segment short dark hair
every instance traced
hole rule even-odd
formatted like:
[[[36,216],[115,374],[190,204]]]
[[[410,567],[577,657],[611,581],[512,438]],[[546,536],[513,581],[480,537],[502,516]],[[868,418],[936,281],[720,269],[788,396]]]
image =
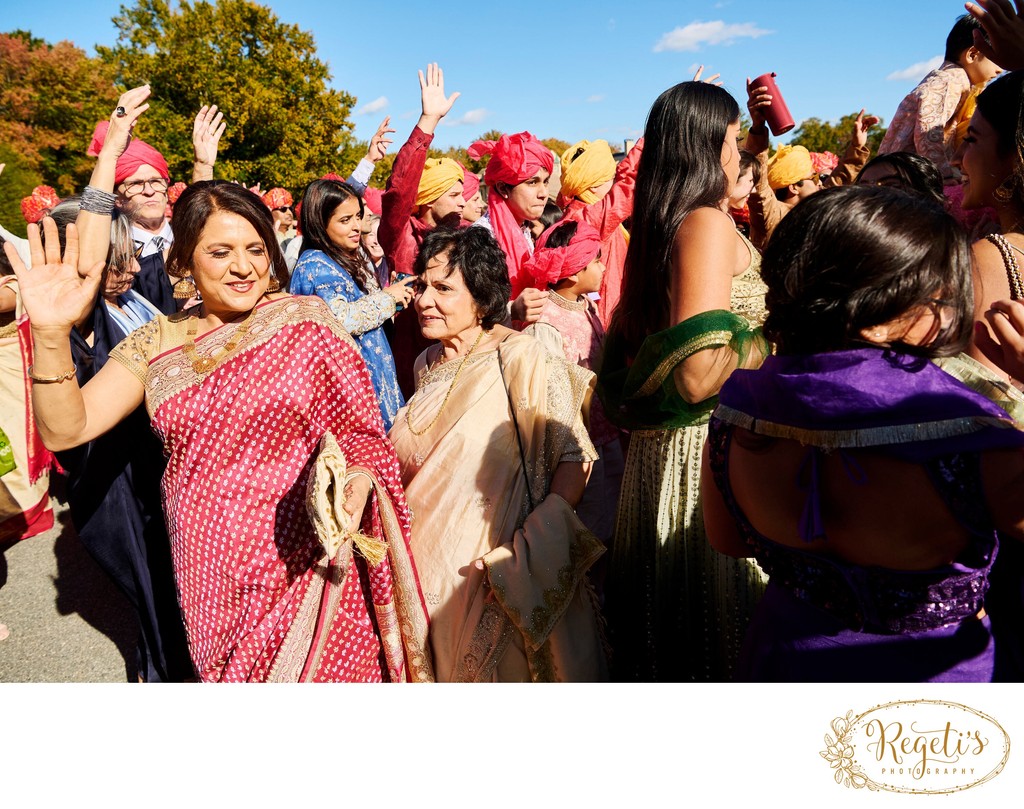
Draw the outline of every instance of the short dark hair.
[[[892,180],[886,183],[890,187],[896,187],[907,192],[916,193],[942,206],[946,204],[942,174],[936,164],[928,158],[911,152],[891,152],[874,157],[862,168],[856,180],[856,184],[864,184],[861,179],[869,169],[883,166],[889,168],[894,176]]]
[[[944,60],[959,63],[963,52],[974,45],[973,33],[977,30],[988,40],[986,33],[979,22],[968,13],[957,18],[947,37],[946,42]]]
[[[413,269],[415,275],[422,276],[431,260],[441,254],[447,254],[449,274],[459,269],[466,286],[481,313],[481,324],[485,330],[505,321],[508,313],[507,307],[511,294],[511,288],[505,254],[492,234],[484,227],[472,226],[467,228],[458,229],[438,228],[426,234],[420,247]]]
[[[933,341],[925,347],[894,343],[903,352],[929,357],[955,355],[968,344],[973,323],[970,243],[966,233],[948,212],[934,202],[893,188],[855,185],[824,190],[802,201],[777,226],[764,253],[760,274],[768,287],[766,302],[769,313],[763,332],[781,354],[810,354],[843,350],[865,345],[860,331],[891,321],[919,306],[935,306],[939,297],[953,312],[950,324],[939,331]]]
[[[344,251],[329,238],[327,229],[331,219],[339,205],[350,199],[356,199],[359,205],[359,218],[364,216],[364,202],[354,188],[343,182],[327,179],[318,179],[309,184],[303,195],[299,224],[303,238],[300,254],[312,250],[320,250],[351,274],[364,293],[368,291],[367,282],[370,275],[361,247],[351,251]]]
[[[569,244],[576,234],[578,229],[578,222],[574,220],[559,221],[555,226],[554,225],[551,229],[544,246],[549,249],[561,248],[565,247]]]
[[[544,210],[538,220],[542,224],[544,229],[548,228],[562,220],[564,216],[563,210],[555,203],[549,199],[546,203]]]
[[[222,180],[210,180],[193,183],[184,190],[175,205],[171,226],[174,237],[167,258],[167,272],[174,277],[181,277],[187,274],[203,231],[210,217],[219,211],[235,214],[243,218],[253,226],[263,243],[269,257],[272,273],[283,289],[287,289],[289,277],[287,266],[276,237],[271,213],[259,196],[240,185]]]

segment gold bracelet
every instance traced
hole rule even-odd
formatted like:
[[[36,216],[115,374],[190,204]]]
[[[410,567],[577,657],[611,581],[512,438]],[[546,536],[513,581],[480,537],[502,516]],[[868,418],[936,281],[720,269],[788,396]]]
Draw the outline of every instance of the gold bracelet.
[[[34,375],[34,366],[30,365],[28,369],[28,377],[35,382],[44,383],[61,383],[74,377],[77,372],[77,366],[73,364],[72,369],[64,374],[52,377],[42,377]]]

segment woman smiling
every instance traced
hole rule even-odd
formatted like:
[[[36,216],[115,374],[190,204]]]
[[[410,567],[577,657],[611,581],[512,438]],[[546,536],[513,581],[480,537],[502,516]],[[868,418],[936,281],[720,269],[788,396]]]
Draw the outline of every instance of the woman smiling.
[[[169,269],[194,281],[203,303],[178,315],[161,316],[137,330],[110,352],[111,360],[86,386],[78,387],[68,346],[68,332],[95,298],[103,265],[79,266],[76,227],[68,226],[66,254],[61,262],[52,220],[45,220],[46,253],[32,227],[33,268],[15,263],[35,347],[33,402],[41,436],[50,449],[72,448],[105,433],[144,401],[168,460],[161,488],[178,593],[195,671],[205,681],[427,680],[432,677],[425,651],[426,618],[408,548],[409,513],[366,368],[353,342],[321,300],[273,294],[271,282],[286,272],[268,209],[255,194],[229,182],[207,181],[189,186],[176,205]],[[307,479],[320,480],[323,467],[333,471],[333,497],[307,496]],[[110,227],[107,217],[84,211],[79,223],[86,232]],[[136,117],[146,94],[121,96],[126,116]],[[338,510],[323,508],[324,499],[332,500]]]

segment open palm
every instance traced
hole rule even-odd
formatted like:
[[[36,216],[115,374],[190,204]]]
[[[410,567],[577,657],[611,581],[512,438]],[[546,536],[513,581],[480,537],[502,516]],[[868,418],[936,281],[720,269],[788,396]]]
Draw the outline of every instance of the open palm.
[[[5,249],[17,276],[22,303],[34,329],[58,329],[69,332],[72,326],[84,318],[95,305],[104,265],[100,261],[91,267],[80,270],[78,266],[78,235],[74,224],[67,225],[65,256],[61,258],[56,223],[47,216],[43,221],[43,231],[45,235],[45,249],[37,226],[31,224],[28,229],[32,267],[27,269],[11,245],[5,244]]]

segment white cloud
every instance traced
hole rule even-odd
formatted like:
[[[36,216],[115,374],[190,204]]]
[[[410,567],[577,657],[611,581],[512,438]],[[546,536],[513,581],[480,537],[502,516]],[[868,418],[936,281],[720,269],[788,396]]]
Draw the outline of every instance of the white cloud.
[[[654,52],[669,51],[699,51],[702,45],[731,45],[739,38],[757,38],[774,32],[757,27],[756,23],[734,23],[728,24],[720,20],[718,21],[704,22],[696,21],[683,27],[678,27],[662,36],[654,46]]]
[[[596,94],[590,96],[586,99],[587,103],[597,103],[602,101],[605,99],[605,95],[601,94]]]
[[[941,56],[936,56],[926,61],[919,62],[901,70],[890,73],[885,80],[894,81],[918,81],[923,78],[926,74],[940,66],[943,60]]]
[[[476,108],[468,111],[458,118],[452,119],[442,119],[442,124],[448,126],[457,126],[469,124],[477,124],[483,121],[489,115],[489,111],[485,108]]]
[[[386,96],[381,96],[365,104],[358,109],[355,114],[358,115],[364,115],[378,112],[386,108],[389,102]]]

